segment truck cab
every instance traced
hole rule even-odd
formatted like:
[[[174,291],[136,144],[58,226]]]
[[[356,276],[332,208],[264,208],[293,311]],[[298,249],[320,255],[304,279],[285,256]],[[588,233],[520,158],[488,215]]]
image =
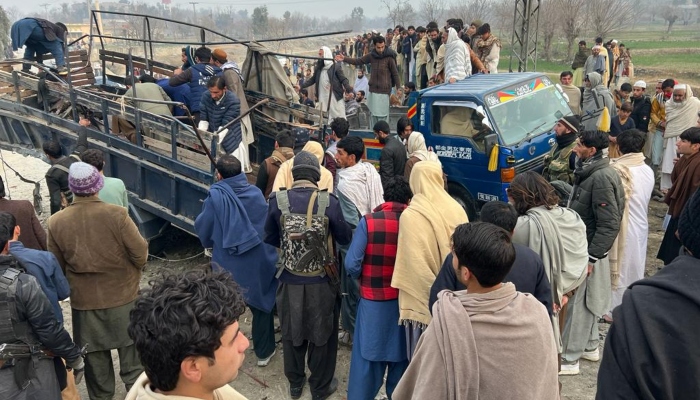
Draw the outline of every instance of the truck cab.
[[[480,208],[485,202],[496,200],[507,201],[507,188],[517,173],[542,169],[545,157],[556,140],[551,130],[558,119],[572,113],[561,90],[545,75],[537,73],[509,73],[505,74],[478,74],[458,82],[429,88],[413,94],[409,101],[408,115],[414,124],[414,128],[423,134],[427,144],[439,157],[448,181],[448,191],[468,212],[470,219],[475,219]]]

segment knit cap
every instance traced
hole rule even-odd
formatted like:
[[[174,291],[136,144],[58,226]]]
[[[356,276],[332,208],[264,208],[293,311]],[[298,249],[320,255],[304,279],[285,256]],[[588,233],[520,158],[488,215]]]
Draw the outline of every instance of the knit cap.
[[[77,195],[87,196],[96,194],[104,187],[104,178],[96,168],[89,164],[82,162],[75,162],[70,165],[68,181],[71,192]]]
[[[579,118],[574,115],[569,115],[571,116],[566,116],[560,119],[558,122],[565,126],[568,129],[574,133],[578,133],[580,124],[578,119]]]
[[[697,190],[695,193],[686,204],[679,218],[678,225],[678,230],[679,238],[684,247],[688,249],[692,253],[695,258],[700,258],[700,196]]]
[[[380,120],[374,125],[373,130],[374,132],[378,132],[380,131],[387,134],[391,132],[389,124],[385,121],[384,120]]]
[[[300,180],[308,180],[315,183],[319,181],[321,176],[321,171],[319,162],[316,156],[310,152],[302,150],[293,158],[292,176],[295,181]]]
[[[476,19],[472,21],[470,25],[476,26],[475,27],[476,29],[480,28],[483,24],[483,23],[480,19]]]
[[[217,61],[223,64],[227,62],[227,53],[223,50],[219,48],[213,50],[212,55],[212,57]]]

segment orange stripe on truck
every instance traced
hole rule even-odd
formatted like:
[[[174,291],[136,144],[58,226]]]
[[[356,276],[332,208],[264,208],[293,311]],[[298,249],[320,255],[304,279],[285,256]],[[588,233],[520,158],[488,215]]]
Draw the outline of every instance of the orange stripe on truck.
[[[407,114],[407,115],[409,119],[414,117],[416,115],[417,109],[417,103],[416,103],[408,109]]]

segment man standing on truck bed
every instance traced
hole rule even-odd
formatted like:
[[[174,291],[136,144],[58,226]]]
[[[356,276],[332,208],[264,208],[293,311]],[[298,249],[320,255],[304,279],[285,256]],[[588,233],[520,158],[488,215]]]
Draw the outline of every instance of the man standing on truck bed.
[[[399,88],[400,84],[396,62],[396,53],[392,50],[386,48],[385,38],[377,35],[372,39],[374,44],[374,50],[368,54],[359,58],[353,58],[345,57],[341,54],[335,56],[336,61],[343,61],[349,64],[358,65],[370,64],[372,70],[369,83],[368,106],[371,113],[371,122],[373,124],[380,120],[388,120],[389,112],[389,98],[393,87]]]
[[[202,95],[200,105],[200,120],[198,124],[198,129],[215,133],[220,129],[235,119],[240,115],[240,102],[237,96],[232,92],[226,89],[224,78],[220,76],[213,76],[206,84],[208,91]],[[237,121],[227,128],[218,132],[221,149],[226,154],[232,154],[241,160],[246,160],[247,156],[247,152],[242,148],[246,147],[242,140],[241,122]]]
[[[80,161],[80,155],[88,148],[87,137],[87,128],[82,127],[79,133],[76,147],[73,153],[68,156],[63,156],[62,149],[59,142],[53,140],[44,142],[42,146],[44,152],[52,165],[47,172],[45,176],[50,196],[50,210],[52,215],[71,204],[73,199],[73,195],[70,190],[68,179],[70,165],[77,161]]]
[[[210,64],[211,54],[211,50],[205,47],[200,47],[195,52],[195,58],[196,64],[185,70],[173,76],[169,80],[169,85],[174,87],[187,83],[190,88],[189,101],[191,113],[195,119],[195,122],[199,123],[200,103],[203,95],[206,91],[206,85],[211,77],[221,75],[222,71],[219,67]],[[180,70],[175,70],[176,73]]]
[[[44,54],[51,53],[54,57],[59,75],[64,76],[68,75],[68,69],[65,64],[64,49],[64,38],[67,32],[66,26],[61,22],[53,23],[40,18],[24,18],[14,23],[11,28],[12,49],[16,51],[25,45],[25,50],[23,58],[28,61],[33,61],[40,64],[42,63]],[[23,64],[22,70],[27,72],[31,69],[31,64]]]
[[[384,185],[395,176],[403,176],[405,171],[405,166],[407,158],[406,148],[396,134],[391,134],[389,125],[385,120],[380,120],[374,124],[373,129],[375,136],[383,146],[380,157],[379,172],[382,182]]]

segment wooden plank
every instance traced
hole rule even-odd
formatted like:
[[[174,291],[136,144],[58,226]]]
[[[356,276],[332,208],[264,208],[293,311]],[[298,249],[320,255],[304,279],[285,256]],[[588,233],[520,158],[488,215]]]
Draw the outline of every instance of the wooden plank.
[[[11,87],[0,87],[0,93],[14,93],[15,89],[16,88],[9,86]]]
[[[105,56],[110,56],[115,57],[121,59],[125,61],[128,60],[128,54],[116,52],[115,51],[103,50],[100,49],[99,52],[100,57]],[[164,63],[153,60],[149,60],[149,66],[155,71],[152,67],[157,67],[169,71],[174,71],[177,67]],[[143,64],[146,60],[145,58],[138,56],[132,56],[132,60]]]
[[[210,161],[206,155],[179,147],[177,149],[177,155],[178,161],[184,162],[190,165],[205,171],[210,170]],[[169,157],[171,157],[171,145],[150,137],[143,136],[143,142],[145,147]]]

